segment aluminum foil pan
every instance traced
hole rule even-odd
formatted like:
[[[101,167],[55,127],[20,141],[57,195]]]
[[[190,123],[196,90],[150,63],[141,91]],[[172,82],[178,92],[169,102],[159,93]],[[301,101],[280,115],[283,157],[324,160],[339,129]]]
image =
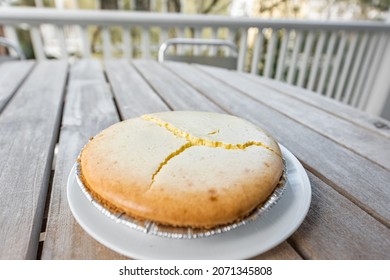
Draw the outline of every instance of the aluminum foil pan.
[[[109,218],[128,227],[145,233],[168,238],[181,239],[189,239],[207,237],[226,232],[247,224],[254,221],[273,207],[281,197],[285,189],[287,180],[287,171],[285,167],[281,180],[278,185],[265,203],[257,208],[249,215],[244,219],[232,224],[220,226],[212,229],[198,229],[183,227],[176,227],[163,225],[150,221],[139,221],[122,213],[116,213],[112,212],[106,208],[91,196],[80,178],[80,165],[77,161],[76,175],[77,181],[82,191],[93,206],[94,206],[103,214]]]

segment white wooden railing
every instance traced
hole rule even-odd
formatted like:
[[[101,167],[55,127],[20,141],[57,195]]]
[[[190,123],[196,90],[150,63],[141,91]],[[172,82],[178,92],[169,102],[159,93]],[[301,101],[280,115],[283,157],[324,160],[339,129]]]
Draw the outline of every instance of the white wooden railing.
[[[29,30],[35,56],[39,60],[48,58],[45,49],[48,45],[57,46],[59,52],[58,57],[68,58],[71,52],[77,56],[88,57],[95,55],[91,50],[91,29],[101,28],[102,42],[98,51],[105,58],[119,57],[130,58],[140,57],[145,58],[156,58],[158,46],[167,39],[173,37],[202,37],[228,39],[235,43],[239,50],[237,70],[244,71],[293,84],[378,115],[382,112],[384,103],[390,91],[390,42],[390,25],[385,23],[363,22],[338,22],[279,20],[266,20],[251,18],[234,18],[223,16],[214,16],[113,11],[101,11],[12,8],[0,8],[0,25],[4,26],[8,38],[18,41],[15,30],[19,27]],[[120,35],[120,40],[114,43],[111,37],[114,28]],[[53,35],[47,39],[45,29],[51,30]],[[198,53],[206,51],[196,47],[193,52]],[[177,52],[185,52],[185,49],[178,49]],[[216,54],[212,49],[209,54]]]

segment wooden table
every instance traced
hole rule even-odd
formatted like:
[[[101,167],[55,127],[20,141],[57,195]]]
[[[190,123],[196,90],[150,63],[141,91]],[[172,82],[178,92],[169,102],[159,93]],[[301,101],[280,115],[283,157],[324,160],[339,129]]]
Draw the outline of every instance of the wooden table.
[[[123,259],[124,257],[99,244],[81,228],[72,216],[66,197],[67,178],[80,150],[89,138],[113,123],[146,113],[170,110],[196,110],[224,112],[245,118],[269,131],[300,160],[307,171],[312,187],[312,203],[305,221],[289,239],[255,259],[390,259],[390,125],[388,121],[369,115],[307,91],[278,82],[247,74],[216,68],[175,63],[160,64],[145,60],[100,62],[91,60],[82,60],[70,65],[63,61],[39,61],[9,62],[0,66],[0,259]]]

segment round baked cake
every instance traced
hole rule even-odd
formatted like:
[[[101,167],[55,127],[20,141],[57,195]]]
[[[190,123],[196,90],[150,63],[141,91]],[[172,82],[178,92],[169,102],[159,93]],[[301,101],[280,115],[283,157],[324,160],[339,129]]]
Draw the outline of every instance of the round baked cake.
[[[150,114],[120,122],[104,130],[89,141],[79,155],[80,177],[89,193],[105,207],[113,211],[123,213],[140,220],[148,220],[165,225],[196,228],[211,228],[236,222],[244,218],[266,201],[280,181],[283,171],[283,162],[280,149],[276,141],[267,133],[246,120],[230,115],[204,112],[176,111]]]

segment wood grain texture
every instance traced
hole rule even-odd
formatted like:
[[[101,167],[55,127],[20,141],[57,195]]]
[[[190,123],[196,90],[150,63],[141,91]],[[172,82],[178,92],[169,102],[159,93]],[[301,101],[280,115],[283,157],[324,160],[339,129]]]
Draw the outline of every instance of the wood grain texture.
[[[315,174],[333,187],[386,225],[390,227],[390,190],[388,186],[390,179],[390,172],[378,165],[362,157],[296,121],[276,111],[233,88],[226,84],[232,81],[226,77],[223,81],[214,79],[210,71],[206,73],[184,64],[168,63],[167,67],[179,75],[189,83],[227,111],[232,114],[245,118],[264,128],[275,136],[277,140],[295,154],[310,170],[314,170]]]
[[[325,98],[322,96],[305,89],[296,87],[282,82],[257,76],[253,76],[245,75],[249,78],[267,87],[271,88],[275,91],[290,95],[315,107],[318,109],[323,110],[370,130],[384,136],[390,138],[390,121],[373,115],[368,114],[351,106],[346,105],[338,101],[329,98]]]
[[[0,65],[0,113],[13,95],[17,89],[22,83],[31,70],[34,64],[33,61],[17,61],[4,63]]]
[[[264,253],[253,258],[251,259],[256,260],[301,260],[302,258],[293,248],[286,240],[279,245],[272,249]]]
[[[251,97],[287,116],[297,121],[315,131],[331,139],[341,145],[368,159],[369,159],[387,169],[390,170],[390,149],[378,149],[378,147],[390,147],[390,139],[356,124],[336,116],[328,112],[321,110],[288,94],[279,92],[256,82],[252,79],[252,75],[242,75],[229,71],[224,71],[214,68],[203,68],[207,72],[231,86]]]
[[[74,164],[81,149],[87,143],[89,138],[95,135],[103,129],[118,121],[118,117],[109,87],[105,80],[99,61],[83,60],[75,63],[71,68],[60,135],[55,173],[53,182],[46,236],[43,244],[42,259],[120,259],[124,257],[107,248],[96,241],[81,228],[73,217],[67,202],[67,180],[71,169]]]
[[[1,188],[0,203],[0,239],[4,242],[0,242],[0,259],[34,259],[37,253],[38,243],[49,180],[54,147],[57,137],[62,105],[64,87],[67,73],[67,63],[60,61],[46,61],[39,64],[15,95],[0,116],[0,184]]]
[[[345,260],[368,259],[390,259],[390,229],[383,225],[347,199],[309,172],[309,176],[312,186],[312,202],[307,216],[303,223],[290,239],[293,244],[306,259],[341,259]]]
[[[191,86],[186,83],[180,78],[169,71],[160,64],[154,61],[140,60],[134,60],[133,64],[145,79],[170,107],[175,110],[193,110],[204,111],[223,112],[220,108],[198,92]]]
[[[121,115],[122,119],[126,119],[155,112],[160,112],[169,110],[169,108],[135,69],[125,60],[110,60],[105,62],[105,67],[106,73],[116,99],[119,111]]]

